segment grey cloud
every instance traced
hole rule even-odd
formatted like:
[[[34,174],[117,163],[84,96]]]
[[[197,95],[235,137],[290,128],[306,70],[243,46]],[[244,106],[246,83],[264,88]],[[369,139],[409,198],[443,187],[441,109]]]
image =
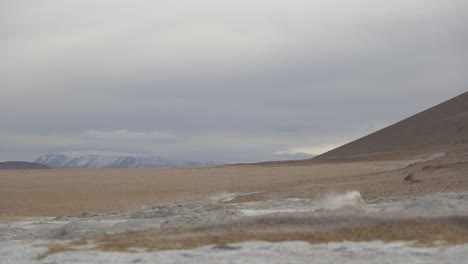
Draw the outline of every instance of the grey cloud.
[[[419,0],[382,2],[368,0],[352,1],[237,1],[229,3],[209,0],[175,2],[167,1],[29,1],[2,1],[0,11],[4,22],[0,28],[0,82],[2,88],[0,99],[0,137],[1,160],[14,152],[21,153],[96,147],[108,150],[125,150],[155,152],[160,155],[191,155],[214,159],[223,155],[237,161],[244,157],[264,157],[275,152],[306,147],[340,144],[382,127],[465,91],[467,83],[466,72],[468,58],[465,7],[464,1],[425,1]],[[136,144],[116,138],[119,130],[141,135],[150,144]],[[177,140],[162,141],[143,136],[149,131],[159,131],[176,136]],[[98,131],[103,138],[83,138],[82,131]]]

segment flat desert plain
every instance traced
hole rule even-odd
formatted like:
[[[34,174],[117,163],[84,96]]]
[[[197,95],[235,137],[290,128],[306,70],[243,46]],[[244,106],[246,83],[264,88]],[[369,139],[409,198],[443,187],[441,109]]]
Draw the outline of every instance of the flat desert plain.
[[[407,167],[408,164],[401,162],[362,162],[358,163],[326,164],[317,164],[305,166],[228,166],[212,168],[166,168],[144,169],[86,169],[64,170],[0,170],[0,217],[70,216],[85,213],[109,212],[133,209],[148,205],[153,205],[189,197],[226,192],[247,191],[261,191],[267,193],[296,187],[302,191],[295,196],[314,196],[321,187],[328,190],[341,189],[346,182],[358,180],[358,182],[368,181],[373,182],[380,179],[362,178],[368,175],[374,175]],[[310,190],[302,190],[305,185],[313,188]]]
[[[228,166],[209,168],[110,169],[42,170],[4,170],[0,172],[0,218],[21,217],[66,216],[74,216],[86,213],[97,213],[129,210],[176,200],[213,194],[239,192],[257,192],[236,198],[237,201],[262,200],[284,198],[314,198],[329,193],[356,190],[367,200],[376,198],[395,197],[468,190],[468,180],[465,175],[468,168],[468,155],[457,155],[456,158],[444,157],[412,164],[408,161],[385,161],[320,164],[297,166],[270,165],[266,166],[251,165],[241,166]],[[412,183],[403,179],[411,173],[415,178]]]

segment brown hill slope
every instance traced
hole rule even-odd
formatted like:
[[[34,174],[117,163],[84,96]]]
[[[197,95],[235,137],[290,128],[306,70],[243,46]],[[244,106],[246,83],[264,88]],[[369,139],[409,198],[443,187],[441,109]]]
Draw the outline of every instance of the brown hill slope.
[[[468,92],[465,93],[420,113],[374,133],[323,154],[312,159],[312,161],[366,160],[373,159],[395,159],[413,157],[426,154],[432,151],[452,151],[457,148],[462,149],[468,146]],[[463,153],[468,152],[465,148]]]

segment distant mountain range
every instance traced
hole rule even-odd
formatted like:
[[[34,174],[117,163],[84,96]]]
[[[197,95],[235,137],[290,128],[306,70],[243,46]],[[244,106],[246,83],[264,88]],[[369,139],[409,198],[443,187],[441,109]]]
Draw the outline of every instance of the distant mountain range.
[[[37,163],[46,165],[52,168],[144,168],[167,167],[205,167],[221,165],[223,164],[219,162],[207,161],[177,160],[178,159],[168,159],[152,155],[102,151],[80,151],[76,152],[71,152],[53,153],[42,155],[34,161]]]
[[[49,169],[51,168],[43,164],[34,163],[30,162],[16,161],[9,161],[5,162],[0,162],[0,169]]]

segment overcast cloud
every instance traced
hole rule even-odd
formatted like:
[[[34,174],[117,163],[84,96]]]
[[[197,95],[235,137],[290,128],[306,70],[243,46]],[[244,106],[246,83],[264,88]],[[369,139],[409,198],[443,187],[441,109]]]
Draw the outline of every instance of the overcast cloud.
[[[369,133],[466,91],[468,82],[468,26],[467,5],[464,0],[397,0],[391,1],[367,0],[343,1],[333,0],[239,0],[231,1],[209,0],[135,0],[2,0],[0,8],[0,160],[32,160],[43,153],[72,150],[103,150],[151,153],[162,156],[231,161],[248,161],[268,159],[277,154],[300,152],[317,154]]]

